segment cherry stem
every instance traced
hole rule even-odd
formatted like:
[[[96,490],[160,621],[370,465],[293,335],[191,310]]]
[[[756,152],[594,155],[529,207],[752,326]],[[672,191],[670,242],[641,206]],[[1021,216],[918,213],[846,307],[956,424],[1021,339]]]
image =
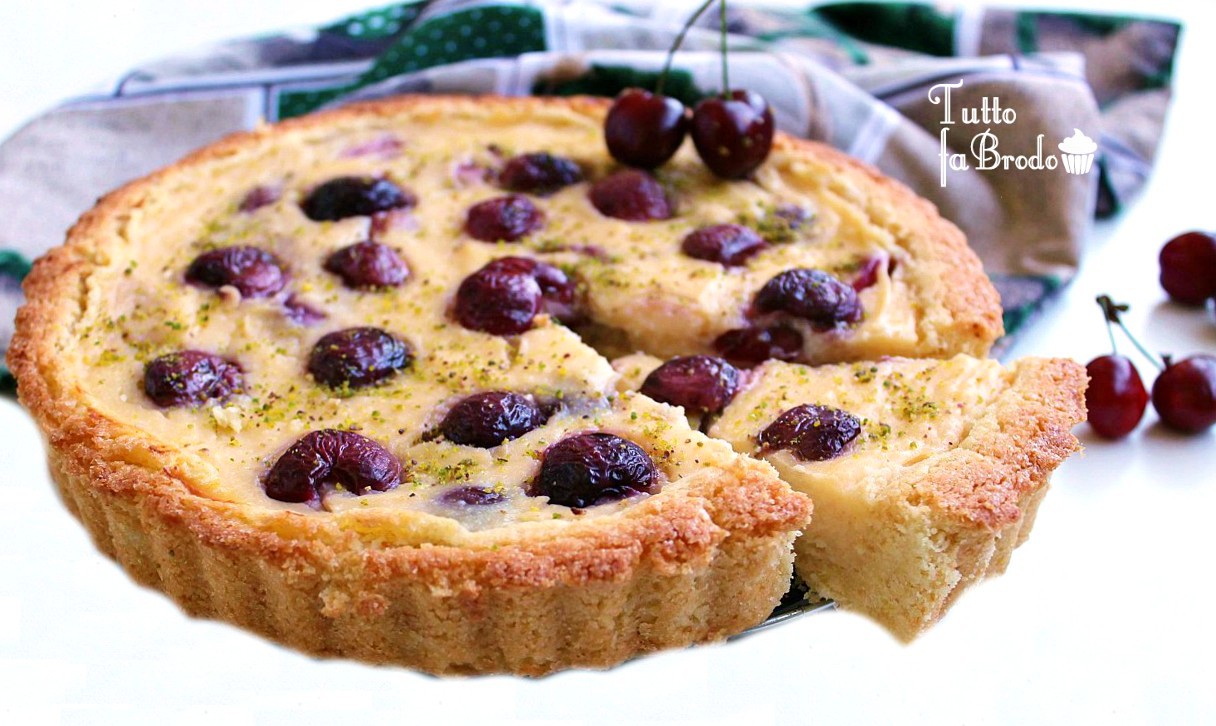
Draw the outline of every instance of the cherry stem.
[[[1096,301],[1103,311],[1107,323],[1108,333],[1111,339],[1112,349],[1115,350],[1115,340],[1110,327],[1112,322],[1118,326],[1136,349],[1160,371],[1163,371],[1168,363],[1168,357],[1165,365],[1155,356],[1146,349],[1128,329],[1122,320],[1120,314],[1128,311],[1131,307],[1126,304],[1117,304],[1108,296],[1104,294],[1097,297]]]
[[[688,32],[701,16],[716,0],[705,0],[688,19],[675,38],[673,44],[669,50],[661,73],[655,87],[655,95],[662,95],[673,60],[675,54],[681,46]]]
[[[720,52],[722,67],[722,77],[723,81],[722,94],[723,99],[729,99],[730,91],[727,56],[728,50],[727,17],[727,4],[726,0],[720,0],[720,39],[721,47]]]

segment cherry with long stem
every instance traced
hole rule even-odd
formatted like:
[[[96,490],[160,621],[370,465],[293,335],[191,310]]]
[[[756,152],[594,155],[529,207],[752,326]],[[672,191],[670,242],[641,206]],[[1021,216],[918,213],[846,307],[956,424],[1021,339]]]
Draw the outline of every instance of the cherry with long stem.
[[[1113,332],[1110,327],[1112,323],[1118,326],[1133,345],[1146,359],[1160,371],[1164,370],[1166,366],[1160,358],[1149,352],[1127,328],[1121,318],[1121,313],[1127,312],[1130,307],[1126,304],[1116,304],[1107,294],[1097,296],[1096,301],[1103,311],[1106,320],[1113,351],[1117,352]]]
[[[720,0],[720,7],[719,20],[720,26],[719,30],[720,34],[720,51],[722,70],[722,95],[723,99],[729,98],[730,90],[729,77],[727,19],[727,7],[726,0]]]
[[[666,81],[676,53],[682,45],[687,34],[696,22],[713,3],[721,1],[724,8],[724,0],[705,0],[686,21],[674,40],[667,54],[664,65],[655,86],[655,94],[662,96]]]
[[[1107,321],[1109,334],[1111,324],[1118,325],[1131,342],[1160,372],[1153,384],[1151,400],[1163,423],[1170,428],[1187,433],[1200,433],[1216,424],[1216,357],[1209,355],[1195,355],[1176,362],[1168,354],[1159,358],[1148,351],[1122,322],[1121,313],[1127,312],[1129,306],[1115,303],[1108,295],[1101,295],[1096,299]],[[1126,357],[1115,354],[1094,359],[1086,368],[1091,380],[1086,396],[1090,422],[1096,432],[1108,438],[1119,438],[1132,431],[1142,416],[1146,394],[1138,374]]]
[[[1108,296],[1103,295],[1096,299],[1103,312],[1112,353],[1094,358],[1085,366],[1090,382],[1085,394],[1089,423],[1096,434],[1107,439],[1120,439],[1132,432],[1140,422],[1149,401],[1149,395],[1138,372],[1129,358],[1119,355],[1112,324],[1122,326],[1119,313],[1127,311],[1128,306],[1115,304]]]

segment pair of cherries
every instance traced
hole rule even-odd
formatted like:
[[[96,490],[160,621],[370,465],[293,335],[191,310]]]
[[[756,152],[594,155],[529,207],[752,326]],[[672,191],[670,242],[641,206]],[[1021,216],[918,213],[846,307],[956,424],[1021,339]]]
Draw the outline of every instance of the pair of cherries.
[[[1163,356],[1160,372],[1152,385],[1151,401],[1163,423],[1170,428],[1186,433],[1201,433],[1216,424],[1216,356],[1200,354],[1175,362],[1168,356]],[[1125,356],[1114,352],[1092,359],[1086,367],[1090,382],[1085,395],[1089,422],[1096,433],[1107,439],[1120,439],[1131,433],[1139,424],[1150,400],[1150,395],[1132,361]],[[1127,331],[1119,315],[1127,310],[1127,305],[1117,305],[1104,295],[1096,299],[1104,312],[1108,327],[1112,324],[1119,326],[1140,352],[1157,366],[1157,360]]]
[[[1152,386],[1151,400],[1163,422],[1169,427],[1188,433],[1198,433],[1216,424],[1216,357],[1202,353],[1174,363],[1167,355],[1163,359],[1164,366]],[[1117,439],[1126,436],[1138,425],[1151,397],[1132,362],[1127,357],[1114,354],[1097,357],[1086,366],[1090,381],[1086,396],[1089,421],[1095,432],[1106,438]],[[1186,306],[1201,306],[1216,298],[1216,235],[1201,231],[1191,231],[1175,236],[1165,244],[1159,254],[1160,284],[1173,301]],[[1127,333],[1118,315],[1127,307],[1113,304],[1106,296],[1097,298],[1109,325],[1116,324]],[[1156,365],[1156,360],[1128,333],[1129,339]]]
[[[736,90],[700,101],[690,114],[681,102],[673,98],[641,89],[628,89],[616,98],[607,115],[604,127],[606,145],[613,158],[626,165],[643,169],[654,169],[668,161],[681,146],[686,136],[690,135],[701,159],[714,174],[725,179],[740,179],[747,176],[765,161],[771,149],[774,130],[772,113],[766,100],[754,91]]]

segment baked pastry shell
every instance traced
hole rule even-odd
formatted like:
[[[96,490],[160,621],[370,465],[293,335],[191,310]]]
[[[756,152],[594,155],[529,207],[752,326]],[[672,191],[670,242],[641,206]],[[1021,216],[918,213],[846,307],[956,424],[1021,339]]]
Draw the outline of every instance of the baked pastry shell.
[[[38,260],[24,284],[28,302],[20,311],[8,361],[19,382],[19,398],[39,423],[47,442],[51,474],[67,507],[83,522],[100,550],[120,563],[136,581],[164,592],[191,614],[231,622],[311,654],[402,665],[434,673],[515,673],[539,675],[567,667],[606,667],[645,652],[723,638],[763,621],[785,592],[792,569],[792,540],[810,519],[811,503],[779,480],[770,465],[741,458],[730,466],[701,476],[674,495],[659,494],[626,508],[622,513],[561,528],[523,528],[485,546],[397,543],[339,524],[339,518],[253,508],[196,495],[178,451],[90,406],[82,385],[60,361],[60,351],[73,345],[73,323],[82,315],[84,285],[125,213],[179,169],[240,152],[275,133],[416,109],[437,114],[454,107],[510,105],[514,113],[535,103],[564,104],[581,113],[603,113],[603,101],[424,97],[350,107],[232,136],[106,196],[71,229],[66,244]]]

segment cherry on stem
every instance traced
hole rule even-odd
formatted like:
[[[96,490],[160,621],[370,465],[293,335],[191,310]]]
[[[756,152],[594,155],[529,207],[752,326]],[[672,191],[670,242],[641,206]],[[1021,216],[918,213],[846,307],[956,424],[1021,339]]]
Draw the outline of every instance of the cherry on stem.
[[[1108,296],[1103,295],[1096,299],[1103,311],[1112,350],[1112,354],[1100,356],[1090,361],[1085,367],[1090,380],[1085,395],[1088,422],[1098,435],[1111,440],[1123,438],[1133,431],[1141,420],[1149,400],[1149,395],[1136,368],[1130,359],[1118,353],[1111,323],[1123,327],[1118,313],[1127,311],[1128,306],[1115,304]]]

